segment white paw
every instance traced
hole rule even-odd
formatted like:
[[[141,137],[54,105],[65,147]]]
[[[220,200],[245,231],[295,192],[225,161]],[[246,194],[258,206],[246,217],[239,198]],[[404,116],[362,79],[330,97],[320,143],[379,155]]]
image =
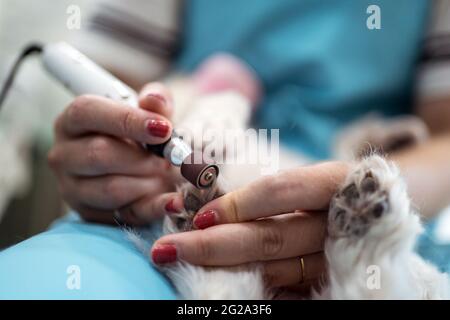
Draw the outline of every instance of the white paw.
[[[329,211],[328,230],[329,236],[325,245],[325,252],[328,263],[328,287],[324,288],[320,297],[335,299],[379,299],[418,298],[416,280],[411,272],[414,254],[414,244],[421,227],[418,216],[411,208],[405,185],[395,165],[379,156],[370,156],[357,163],[352,171],[348,175],[345,182],[332,200]],[[369,270],[377,270],[381,285],[377,290],[368,288]]]
[[[406,192],[405,184],[400,176],[397,168],[391,163],[379,156],[372,156],[359,162],[354,170],[349,174],[345,183],[333,198],[330,205],[329,216],[329,233],[331,237],[342,237],[361,238],[372,229],[375,229],[379,235],[387,234],[393,230],[392,228],[399,224],[406,223],[410,215],[415,215],[410,208],[410,202]]]

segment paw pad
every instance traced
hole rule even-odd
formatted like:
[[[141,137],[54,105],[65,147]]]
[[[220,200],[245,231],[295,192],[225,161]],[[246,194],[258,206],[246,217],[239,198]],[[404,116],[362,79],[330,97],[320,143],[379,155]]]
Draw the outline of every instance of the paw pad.
[[[330,206],[330,212],[329,227],[330,233],[335,235],[360,237],[364,235],[373,223],[379,219],[388,212],[389,208],[388,197],[388,190],[384,190],[378,177],[374,175],[372,171],[367,169],[354,172],[347,183],[334,197]]]

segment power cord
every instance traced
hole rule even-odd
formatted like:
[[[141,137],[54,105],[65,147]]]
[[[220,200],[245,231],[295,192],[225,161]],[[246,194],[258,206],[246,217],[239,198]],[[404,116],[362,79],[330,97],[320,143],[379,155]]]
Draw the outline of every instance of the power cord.
[[[25,59],[29,56],[36,53],[41,53],[43,49],[42,45],[33,43],[24,48],[20,55],[16,60],[3,85],[0,91],[0,111],[10,89],[13,83],[20,66]]]

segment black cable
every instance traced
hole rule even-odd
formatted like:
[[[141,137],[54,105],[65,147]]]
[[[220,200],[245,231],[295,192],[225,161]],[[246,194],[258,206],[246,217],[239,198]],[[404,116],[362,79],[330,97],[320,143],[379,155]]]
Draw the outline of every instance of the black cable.
[[[42,53],[42,45],[38,44],[30,44],[22,51],[20,55],[16,60],[3,85],[0,92],[0,110],[13,83],[18,70],[24,59],[30,55],[36,53]]]

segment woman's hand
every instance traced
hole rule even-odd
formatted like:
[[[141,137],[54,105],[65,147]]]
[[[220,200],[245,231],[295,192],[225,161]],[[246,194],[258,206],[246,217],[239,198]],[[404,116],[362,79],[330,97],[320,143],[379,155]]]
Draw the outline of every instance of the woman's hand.
[[[282,286],[293,285],[300,282],[312,282],[320,276],[324,269],[324,258],[322,254],[326,232],[327,216],[324,212],[337,188],[343,181],[348,171],[348,165],[340,162],[329,162],[306,167],[298,168],[260,179],[242,188],[227,194],[205,205],[194,218],[194,224],[198,230],[183,233],[167,235],[159,239],[152,248],[152,258],[155,263],[168,263],[181,259],[194,264],[213,266],[226,266],[243,264],[262,261],[266,278],[270,286]],[[299,257],[303,258],[304,267],[303,273]]]
[[[56,174],[60,191],[64,199],[87,220],[99,222],[114,223],[114,213],[118,210],[121,219],[130,224],[139,224],[147,222],[156,216],[168,211],[175,211],[183,205],[180,196],[174,193],[166,193],[174,190],[168,163],[164,160],[145,151],[138,143],[158,144],[167,140],[171,133],[172,129],[169,119],[173,110],[172,99],[165,87],[157,82],[146,86],[140,94],[140,108],[134,108],[97,96],[83,96],[76,98],[57,119],[55,125],[55,142],[48,156],[49,163]]]

